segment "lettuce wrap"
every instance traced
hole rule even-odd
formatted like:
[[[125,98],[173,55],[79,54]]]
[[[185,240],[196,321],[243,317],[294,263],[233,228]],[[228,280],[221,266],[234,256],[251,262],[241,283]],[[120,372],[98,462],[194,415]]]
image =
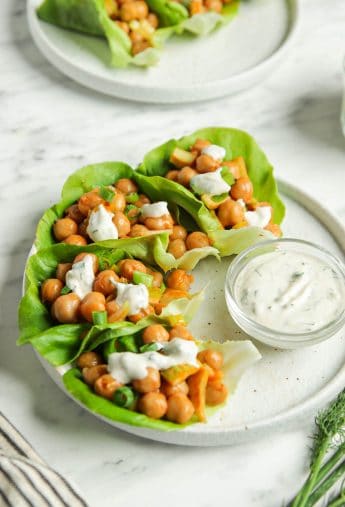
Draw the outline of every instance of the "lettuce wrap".
[[[242,156],[245,161],[249,177],[254,187],[254,197],[260,201],[268,201],[273,208],[273,218],[275,223],[280,224],[284,217],[285,207],[279,196],[276,182],[273,173],[273,168],[256,142],[250,135],[243,131],[235,129],[218,127],[210,127],[195,132],[178,140],[172,139],[152,150],[145,156],[137,171],[147,177],[143,185],[158,188],[163,185],[162,180],[168,171],[174,168],[169,159],[175,147],[187,150],[192,146],[197,139],[204,139],[223,147],[226,151],[226,161]],[[245,227],[241,229],[224,230],[214,213],[210,212],[199,198],[191,191],[179,184],[169,180],[169,187],[170,191],[184,196],[178,203],[209,236],[213,247],[217,248],[221,256],[236,254],[258,241],[274,237],[271,233],[258,227]],[[141,177],[137,176],[139,182]]]
[[[72,368],[65,373],[63,377],[64,385],[68,392],[90,411],[113,421],[131,425],[144,427],[161,431],[170,431],[182,429],[193,424],[197,423],[195,416],[186,424],[177,424],[166,420],[150,418],[143,414],[119,407],[110,401],[95,394],[89,386],[83,382],[80,371],[76,368]],[[229,391],[229,398],[233,394],[240,379],[246,370],[260,359],[261,355],[251,341],[229,341],[221,344],[211,341],[205,342],[197,342],[200,350],[211,347],[222,352],[224,359],[224,364],[222,369],[224,372],[224,381]],[[209,407],[205,410],[209,417],[222,406],[216,407]]]
[[[122,259],[128,257],[139,259],[146,264],[153,263],[153,248],[155,237],[147,236],[139,241],[135,239],[118,240],[112,249],[102,248],[95,244],[84,247],[72,245],[59,244],[40,251],[29,258],[25,272],[25,293],[19,304],[19,330],[20,334],[17,344],[21,345],[29,342],[45,359],[55,366],[70,362],[86,348],[91,349],[103,342],[121,335],[132,334],[152,322],[162,322],[170,324],[181,321],[189,322],[197,310],[203,298],[203,291],[197,293],[188,298],[175,299],[165,306],[160,316],[151,315],[135,324],[126,321],[96,325],[88,323],[68,324],[56,324],[51,317],[49,309],[41,302],[40,293],[40,286],[44,280],[55,276],[56,267],[58,263],[70,262],[77,255],[82,252],[95,253],[103,270]]]
[[[163,200],[168,202],[172,213],[178,222],[185,226],[188,231],[198,230],[198,224],[202,230],[209,229],[214,221],[206,207],[191,194],[183,188],[178,188],[169,181],[160,177],[155,184],[156,178],[150,178],[137,174],[127,164],[119,162],[104,162],[83,167],[70,175],[63,186],[60,202],[54,205],[45,212],[39,222],[36,233],[35,246],[38,250],[57,244],[52,232],[54,222],[63,216],[66,209],[75,202],[85,193],[98,186],[110,185],[122,178],[133,179],[138,185],[140,190],[146,194],[153,202]],[[168,234],[159,234],[152,232],[154,239],[152,239],[154,262],[165,271],[175,268],[189,270],[193,269],[200,260],[210,255],[219,256],[217,248],[209,247],[187,251],[183,256],[177,259],[167,252],[169,240]],[[190,205],[195,210],[196,222],[188,215],[183,213],[183,209],[191,199]],[[105,248],[117,248],[117,240],[107,240],[97,243]],[[143,238],[138,238],[139,243]]]

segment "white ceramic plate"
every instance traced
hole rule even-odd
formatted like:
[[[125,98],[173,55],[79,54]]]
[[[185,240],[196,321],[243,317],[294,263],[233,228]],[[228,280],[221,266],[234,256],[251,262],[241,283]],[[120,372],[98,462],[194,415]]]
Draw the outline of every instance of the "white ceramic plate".
[[[142,437],[174,444],[206,446],[216,445],[235,444],[252,439],[276,430],[296,427],[314,417],[316,411],[339,392],[345,386],[345,329],[337,335],[323,343],[307,348],[291,351],[275,349],[256,343],[263,357],[255,366],[245,373],[234,395],[232,395],[227,406],[219,411],[205,424],[196,424],[180,431],[164,432],[117,423],[96,415],[111,425]],[[345,230],[342,224],[316,201],[293,186],[280,182],[279,187],[287,207],[287,214],[283,226],[285,236],[305,239],[320,244],[344,260],[345,254]],[[237,340],[248,338],[234,323],[228,313],[224,297],[224,281],[230,258],[224,258],[220,264],[215,259],[207,259],[201,262],[193,272],[196,281],[192,288],[199,289],[209,282],[207,297],[190,327],[197,338],[210,338],[220,341],[228,339]],[[39,358],[48,373],[62,390],[70,396],[64,388],[61,378],[65,368],[55,369],[44,360]]]
[[[185,36],[174,37],[167,42],[158,65],[154,68],[144,69],[131,67],[126,69],[108,68],[107,63],[109,56],[106,43],[99,39],[64,30],[40,21],[36,16],[35,8],[42,0],[27,0],[28,19],[31,32],[36,44],[49,61],[67,76],[88,87],[113,96],[143,102],[177,103],[214,98],[233,93],[258,83],[274,71],[278,62],[282,60],[291,44],[297,23],[297,0],[253,0],[243,1],[238,15],[231,23],[207,36],[198,38]]]

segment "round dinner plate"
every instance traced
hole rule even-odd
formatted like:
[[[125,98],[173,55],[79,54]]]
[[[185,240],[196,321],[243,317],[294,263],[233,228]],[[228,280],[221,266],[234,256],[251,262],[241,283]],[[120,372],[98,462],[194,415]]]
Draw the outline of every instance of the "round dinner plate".
[[[235,393],[230,396],[227,405],[210,418],[206,424],[195,424],[181,430],[166,432],[117,423],[95,414],[99,418],[111,425],[142,437],[173,444],[203,446],[238,444],[277,430],[294,428],[312,420],[316,412],[341,390],[345,384],[345,329],[327,341],[314,346],[292,350],[278,350],[255,342],[263,358],[244,374]],[[345,256],[345,228],[334,216],[311,197],[290,184],[279,182],[279,188],[287,208],[286,217],[283,224],[284,236],[305,239],[319,244],[344,260]],[[208,284],[205,300],[190,326],[191,330],[197,338],[210,338],[219,341],[249,339],[237,326],[229,316],[224,297],[224,280],[231,258],[222,258],[221,264],[212,258],[203,260],[194,270],[195,282],[192,288],[198,290]],[[54,368],[39,356],[41,362],[48,373],[65,393],[71,396],[64,388],[61,376],[66,371],[65,367]]]
[[[95,37],[87,36],[53,26],[38,19],[35,10],[42,0],[27,0],[27,11],[30,30],[37,45],[48,60],[62,72],[79,83],[100,92],[121,98],[143,102],[178,103],[210,99],[234,93],[260,82],[274,71],[279,61],[283,60],[295,34],[298,15],[297,0],[242,0],[238,15],[227,25],[204,37],[197,37],[185,35],[173,37],[167,41],[161,55],[161,61],[154,67],[144,69],[131,66],[124,69],[111,68],[106,64],[109,60],[109,52],[106,42]]]

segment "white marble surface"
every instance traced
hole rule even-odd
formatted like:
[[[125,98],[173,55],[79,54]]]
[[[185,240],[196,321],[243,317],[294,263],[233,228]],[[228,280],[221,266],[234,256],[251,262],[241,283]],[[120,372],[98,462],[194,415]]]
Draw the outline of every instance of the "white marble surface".
[[[57,200],[61,183],[70,171],[86,163],[114,159],[137,163],[148,148],[172,136],[179,136],[201,126],[221,124],[243,128],[251,132],[264,147],[280,176],[299,184],[345,220],[345,141],[340,131],[339,120],[342,84],[342,59],[345,52],[345,0],[334,0],[326,8],[324,0],[304,0],[301,4],[301,27],[296,43],[286,60],[263,85],[239,95],[216,101],[178,107],[141,105],[123,102],[92,93],[67,79],[47,63],[34,46],[27,30],[24,0],[3,0],[0,5],[0,50],[2,66],[0,82],[0,108],[1,170],[0,205],[2,240],[0,248],[1,321],[0,372],[0,408],[28,438],[46,460],[78,485],[92,507],[130,507],[138,505],[204,507],[224,504],[239,507],[276,507],[284,504],[300,485],[307,470],[310,427],[294,432],[282,432],[252,444],[223,448],[181,448],[145,441],[115,430],[81,410],[64,396],[46,375],[29,347],[15,349],[17,335],[16,310],[20,295],[22,270],[41,211]]]

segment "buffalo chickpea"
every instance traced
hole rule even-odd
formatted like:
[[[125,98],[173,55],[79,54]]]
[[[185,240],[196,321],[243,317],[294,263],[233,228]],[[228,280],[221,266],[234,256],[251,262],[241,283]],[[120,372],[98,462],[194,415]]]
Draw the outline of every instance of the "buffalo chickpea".
[[[161,287],[161,286],[163,282],[163,275],[159,272],[155,271],[151,271],[150,273],[153,277],[152,286],[155,287]]]
[[[87,230],[88,224],[88,220],[86,217],[78,226],[78,235],[82,236],[86,238],[88,238]]]
[[[140,32],[136,31],[130,31],[129,36],[132,42],[133,43],[137,43],[143,41],[144,39],[143,35]]]
[[[147,17],[149,12],[148,7],[145,1],[141,0],[134,0],[134,1],[122,4],[121,6],[120,13],[121,20],[127,22],[134,20],[141,20]]]
[[[196,158],[196,168],[198,173],[203,173],[212,172],[216,170],[220,165],[220,162],[205,154],[202,154]]]
[[[174,338],[181,338],[187,340],[194,340],[194,338],[185,325],[180,324],[173,326],[169,332],[170,341]]]
[[[202,150],[211,144],[209,141],[201,139],[197,139],[191,148],[191,151],[195,151],[199,154],[201,154]]]
[[[150,230],[161,230],[172,229],[173,225],[173,220],[171,216],[172,215],[164,215],[160,217],[149,217],[144,220],[144,225]]]
[[[183,226],[179,225],[174,225],[172,231],[172,232],[169,236],[170,241],[177,239],[180,239],[185,240],[187,236],[187,231]]]
[[[166,414],[166,418],[170,421],[180,424],[186,423],[190,420],[194,413],[194,407],[190,399],[183,392],[179,392],[171,395],[168,399],[168,406]]]
[[[89,322],[93,322],[92,312],[98,312],[105,311],[105,297],[103,293],[93,291],[86,294],[86,295],[81,302],[80,307],[80,312],[84,319]]]
[[[128,311],[125,306],[121,306],[114,300],[111,301],[106,303],[106,309],[108,316],[108,322],[111,323],[122,321],[126,319],[128,312]]]
[[[169,170],[165,176],[165,178],[166,178],[172,181],[176,181],[179,171],[177,170]]]
[[[172,254],[176,259],[182,257],[182,256],[186,251],[186,245],[184,240],[182,239],[176,239],[169,242],[168,251],[168,252]]]
[[[93,351],[83,352],[78,358],[77,361],[77,365],[79,369],[88,368],[94,366],[99,365],[103,363],[103,359],[101,355]]]
[[[151,47],[149,41],[145,40],[141,41],[138,41],[132,42],[131,52],[134,57],[136,55],[148,48]]]
[[[165,342],[169,341],[169,332],[160,324],[153,324],[144,329],[142,336],[143,343],[146,344],[157,342]]]
[[[138,191],[138,187],[132,180],[125,178],[123,178],[118,180],[115,186],[116,188],[124,194],[133,193]]]
[[[211,382],[207,385],[206,390],[206,404],[210,406],[215,406],[220,404],[224,402],[226,399],[228,395],[228,390],[226,386],[224,384],[216,382]]]
[[[41,289],[41,296],[42,302],[51,304],[60,296],[61,290],[62,289],[64,285],[62,281],[56,278],[46,279],[42,284]]]
[[[133,275],[134,271],[139,271],[145,273],[147,273],[147,269],[145,265],[141,262],[133,259],[126,259],[121,261],[120,260],[119,266],[121,275],[131,281],[133,279]]]
[[[150,204],[151,202],[149,198],[145,195],[144,194],[140,194],[139,196],[139,200],[137,201],[136,201],[135,205],[140,208],[145,204]]]
[[[94,389],[97,394],[108,399],[112,399],[115,392],[118,388],[122,386],[118,381],[109,374],[105,374],[96,379],[94,383]]]
[[[132,227],[129,234],[130,237],[140,237],[145,236],[151,234],[151,232],[148,228],[143,225],[139,224],[136,224],[132,226]]]
[[[130,31],[128,23],[117,20],[116,23],[126,34],[129,34],[129,29]]]
[[[150,392],[155,391],[160,388],[161,381],[160,374],[159,370],[155,368],[149,367],[147,370],[147,376],[142,379],[136,379],[132,381],[133,388],[140,393],[146,393]]]
[[[98,193],[98,189],[95,189],[91,191],[86,193],[81,196],[78,202],[78,207],[80,211],[84,216],[88,216],[90,210],[91,210],[104,202],[102,198]]]
[[[186,246],[188,250],[194,249],[195,248],[199,248],[208,247],[210,244],[209,239],[205,233],[198,231],[196,231],[189,234],[186,239]]]
[[[123,212],[119,211],[118,211],[114,213],[112,220],[118,231],[119,238],[121,238],[128,235],[128,232],[129,234],[131,228],[131,224],[129,220]]]
[[[57,241],[61,241],[65,240],[68,236],[75,234],[78,232],[78,226],[76,222],[70,218],[68,216],[64,218],[59,219],[54,223],[53,228],[53,232],[55,237]]]
[[[134,323],[136,323],[138,322],[149,315],[154,313],[154,307],[151,305],[148,306],[148,307],[142,310],[138,313],[133,315],[128,316],[128,320],[129,320]]]
[[[189,387],[187,383],[187,382],[184,381],[177,384],[173,385],[163,379],[162,382],[160,390],[167,398],[176,393],[182,393],[186,395],[187,395],[189,391]]]
[[[151,26],[155,29],[158,28],[159,24],[159,20],[156,14],[152,13],[149,13],[147,17],[147,20]]]
[[[56,277],[64,283],[65,283],[66,275],[66,274],[72,267],[72,263],[59,263],[57,266],[56,273]]]
[[[117,190],[115,194],[113,197],[108,206],[109,211],[114,212],[112,213],[119,212],[123,212],[125,209],[126,205],[126,201],[125,196],[122,192],[118,191]]]
[[[169,288],[187,291],[189,290],[191,284],[194,280],[193,276],[188,274],[185,270],[180,269],[176,269],[168,273],[166,281]]]
[[[79,224],[83,221],[84,217],[85,216],[81,213],[77,204],[73,204],[66,210],[66,214],[69,218],[73,220],[78,224]]]
[[[244,203],[250,202],[253,196],[253,186],[249,178],[243,177],[241,177],[233,184],[230,191],[231,196],[234,200],[243,199]]]
[[[165,395],[160,392],[149,392],[140,397],[138,404],[138,410],[143,413],[149,417],[154,419],[158,419],[162,418],[165,414],[167,410],[168,404]]]
[[[82,252],[75,257],[73,261],[73,264],[77,263],[81,261],[87,256],[92,258],[93,268],[94,274],[96,274],[99,268],[99,263],[97,255],[93,254],[94,253]]]
[[[190,184],[190,180],[199,173],[190,167],[184,167],[178,172],[177,179],[176,181],[187,188]]]
[[[114,293],[116,287],[116,283],[119,279],[118,275],[112,270],[105,270],[100,272],[99,272],[94,281],[93,286],[93,290],[101,293],[107,296]]]
[[[223,227],[231,227],[243,221],[244,221],[244,209],[242,205],[238,202],[231,199],[228,199],[220,205],[217,212],[217,216]]]
[[[52,314],[58,322],[65,324],[74,323],[78,322],[78,315],[80,304],[80,298],[73,292],[68,294],[60,296],[55,300],[52,306]]]
[[[83,236],[75,234],[73,234],[69,236],[63,241],[63,243],[80,246],[85,246],[87,243],[87,241]]]
[[[217,370],[221,369],[223,364],[223,357],[221,353],[219,351],[211,349],[205,349],[198,353],[197,358],[198,358],[200,362],[205,363],[212,368],[212,369]]]
[[[221,13],[223,5],[224,4],[220,1],[222,0],[205,0],[205,6],[208,10],[213,11],[219,13]]]
[[[82,370],[82,375],[84,380],[88,385],[93,386],[96,380],[103,375],[108,373],[107,365],[105,364],[98,364],[93,366],[84,368]]]

